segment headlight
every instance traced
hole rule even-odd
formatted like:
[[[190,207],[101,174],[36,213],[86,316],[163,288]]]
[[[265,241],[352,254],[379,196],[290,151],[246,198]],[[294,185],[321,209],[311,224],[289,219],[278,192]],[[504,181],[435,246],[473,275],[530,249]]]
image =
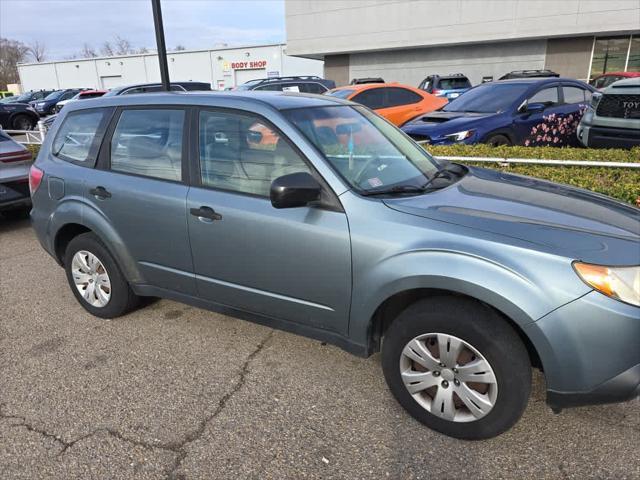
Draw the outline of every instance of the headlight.
[[[640,306],[640,266],[624,267],[611,267],[575,262],[573,265],[576,272],[583,281],[596,290],[603,294],[613,298],[636,306]]]
[[[592,93],[591,102],[591,107],[595,110],[597,107],[603,95],[602,93],[598,92],[594,92]]]
[[[467,131],[462,131],[451,134],[445,135],[444,134],[444,138],[454,141],[461,141],[471,137],[475,132],[475,130],[465,130]]]

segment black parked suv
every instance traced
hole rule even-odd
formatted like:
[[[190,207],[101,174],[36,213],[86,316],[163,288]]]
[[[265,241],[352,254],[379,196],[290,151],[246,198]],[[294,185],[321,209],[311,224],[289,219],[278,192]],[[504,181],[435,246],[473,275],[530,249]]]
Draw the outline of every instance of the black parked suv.
[[[25,92],[19,95],[5,98],[1,103],[3,104],[14,103],[28,103],[39,100],[43,99],[47,96],[53,92],[53,90],[30,90],[32,91]]]
[[[286,77],[275,77],[252,80],[236,87],[235,90],[247,91],[247,90],[270,91],[286,91],[307,93],[322,94],[337,86],[334,81],[321,78],[317,76],[288,76]]]
[[[36,125],[40,117],[33,107],[27,104],[21,103],[4,103],[0,105],[0,128],[8,130],[32,130]]]

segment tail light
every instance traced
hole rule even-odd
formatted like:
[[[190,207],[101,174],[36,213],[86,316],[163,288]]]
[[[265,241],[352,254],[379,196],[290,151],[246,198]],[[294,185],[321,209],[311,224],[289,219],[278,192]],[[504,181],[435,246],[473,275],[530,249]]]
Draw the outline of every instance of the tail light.
[[[442,91],[438,89],[434,89],[432,92],[433,95],[437,96],[441,96],[443,95]]]
[[[32,165],[29,172],[29,186],[30,194],[33,195],[37,189],[38,189],[43,178],[44,174],[43,170],[39,169],[34,165]]]
[[[9,163],[23,161],[27,161],[32,160],[32,155],[30,151],[26,150],[18,150],[20,151],[15,151],[3,153],[0,153],[0,162],[5,163]]]

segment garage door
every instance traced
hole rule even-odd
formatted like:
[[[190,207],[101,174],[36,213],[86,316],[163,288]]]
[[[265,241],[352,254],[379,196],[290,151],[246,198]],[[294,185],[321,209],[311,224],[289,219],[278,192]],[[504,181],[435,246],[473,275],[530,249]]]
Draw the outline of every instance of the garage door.
[[[267,77],[266,73],[266,69],[251,69],[247,70],[235,70],[235,85],[237,86],[247,82],[248,81],[257,79],[266,78]]]
[[[118,75],[116,76],[102,76],[100,77],[101,83],[101,85],[103,89],[109,89],[120,86],[123,84],[122,80],[122,76]]]

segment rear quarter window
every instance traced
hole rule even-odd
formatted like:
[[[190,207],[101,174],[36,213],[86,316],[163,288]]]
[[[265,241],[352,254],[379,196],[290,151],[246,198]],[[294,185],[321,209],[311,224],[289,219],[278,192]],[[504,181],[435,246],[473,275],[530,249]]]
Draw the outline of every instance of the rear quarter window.
[[[52,155],[63,160],[92,167],[95,163],[97,151],[104,135],[106,124],[112,109],[102,108],[72,112],[66,116],[57,132],[51,148]]]

